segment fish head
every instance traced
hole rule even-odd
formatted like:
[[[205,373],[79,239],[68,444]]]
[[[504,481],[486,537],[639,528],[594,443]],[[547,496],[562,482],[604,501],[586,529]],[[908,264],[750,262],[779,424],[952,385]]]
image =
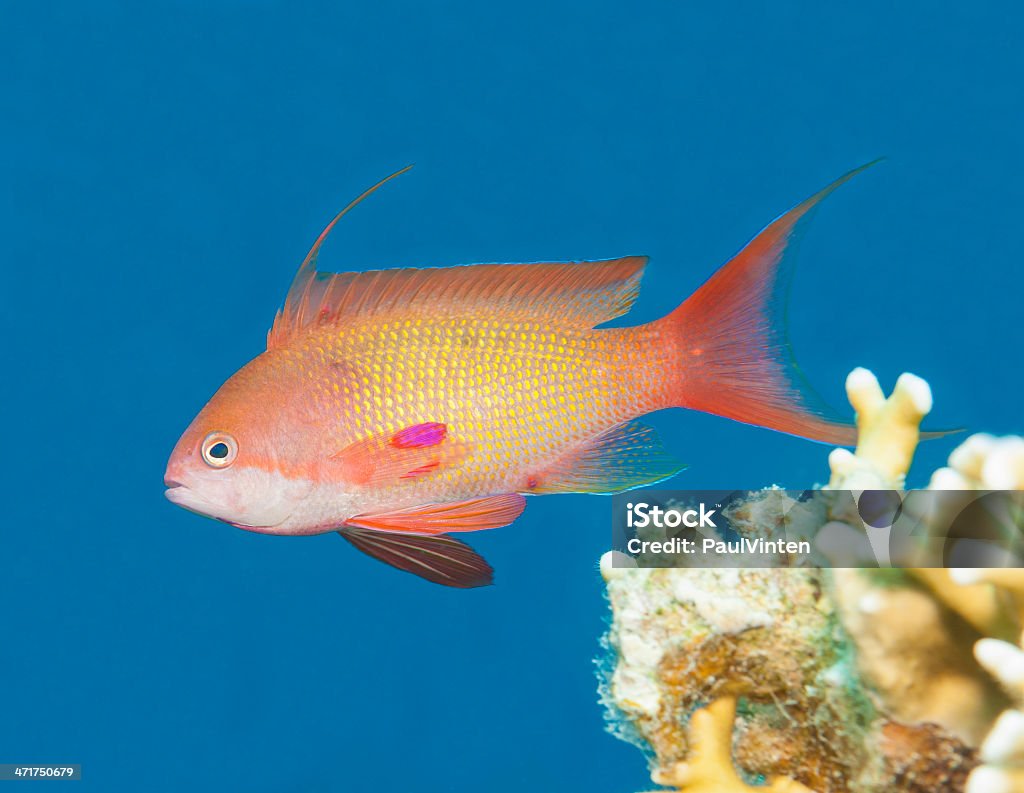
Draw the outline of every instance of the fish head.
[[[283,526],[314,489],[313,477],[296,450],[300,443],[302,427],[294,427],[288,394],[294,392],[294,384],[275,376],[275,372],[258,358],[237,373],[223,385],[193,420],[176,444],[167,464],[164,480],[168,500],[188,510],[246,529],[263,533],[297,533]]]

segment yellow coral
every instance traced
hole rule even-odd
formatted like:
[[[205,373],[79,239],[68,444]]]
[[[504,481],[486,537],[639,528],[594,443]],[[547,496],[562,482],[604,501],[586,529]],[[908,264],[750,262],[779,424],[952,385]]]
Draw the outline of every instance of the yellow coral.
[[[931,593],[947,608],[960,616],[977,631],[985,635],[1010,638],[1014,632],[1016,623],[1007,612],[1005,600],[994,587],[983,584],[971,584],[967,585],[954,581],[952,572],[948,569],[940,568],[915,568],[908,571],[928,587]]]
[[[845,449],[836,449],[828,456],[832,474],[829,486],[833,489],[885,489],[902,486],[920,437],[920,421],[932,408],[932,396],[928,384],[919,377],[906,373],[900,376],[890,397],[886,398],[874,374],[862,367],[852,370],[846,381],[847,396],[856,413],[858,441],[854,454]]]
[[[898,582],[863,571],[835,570],[836,594],[846,624],[858,645],[860,670],[878,689],[887,708],[899,719],[934,721],[975,745],[1005,702],[964,649],[981,637],[1015,638],[1021,622],[1023,598],[1007,607],[1014,598],[991,584],[1006,573],[998,570],[976,571],[990,578],[984,584],[979,577],[968,582],[963,574],[956,581],[947,569],[910,569],[909,574],[926,587],[923,591],[912,581]],[[872,373],[856,368],[847,379],[847,394],[857,414],[858,446],[854,453],[839,448],[830,455],[831,489],[901,489],[920,438],[919,423],[932,407],[929,385],[913,375],[903,374],[887,400]],[[976,434],[951,454],[949,466],[932,475],[931,489],[964,490],[1024,480],[1024,444],[1018,439],[998,439]],[[962,623],[945,615],[951,612],[963,619]]]
[[[1020,793],[1024,789],[1024,680],[1024,636],[1017,645],[997,638],[983,638],[974,645],[974,653],[980,665],[1002,684],[1015,700],[1017,707],[1004,711],[996,721],[981,746],[981,757],[983,764],[973,771],[968,779],[966,793]],[[1009,596],[1018,615],[1018,627],[1024,623],[1024,571],[1017,569],[972,569],[955,571],[953,579],[968,586],[990,586]]]
[[[694,712],[690,719],[689,738],[691,749],[689,758],[666,769],[660,769],[652,775],[653,781],[659,784],[673,786],[686,793],[749,793],[760,791],[767,793],[812,793],[809,788],[788,778],[777,777],[766,786],[753,787],[745,783],[736,771],[732,759],[732,735],[736,709],[736,698],[723,697]]]
[[[861,669],[879,687],[887,707],[903,717],[934,720],[970,740],[987,732],[980,751],[982,764],[968,776],[966,793],[1024,793],[1024,635],[1024,570],[991,568],[962,570],[930,569],[908,570],[944,608],[962,618],[966,625],[930,617],[926,602],[910,589],[890,584],[866,590],[861,572],[836,570],[837,592],[847,623],[859,645]],[[901,488],[919,439],[918,424],[931,408],[931,395],[925,382],[904,374],[890,398],[885,400],[875,378],[865,370],[855,370],[847,380],[848,395],[857,412],[859,442],[855,454],[838,448],[829,456],[833,475],[829,487],[846,489]],[[1024,489],[1024,438],[975,434],[950,454],[948,466],[935,471],[928,486],[932,490]],[[937,643],[953,646],[965,640],[972,642],[976,663],[998,681],[1017,704],[992,722],[991,711],[1000,699],[986,690],[977,672],[965,667],[960,652],[935,653]],[[897,604],[902,596],[923,607],[917,609]],[[873,615],[858,622],[857,613],[866,611]],[[883,617],[884,603],[895,622]]]
[[[949,490],[991,489],[1006,490],[1024,490],[1024,438],[1017,436],[996,437],[985,433],[978,433],[969,437],[950,454],[948,466],[938,470],[933,474],[929,487],[933,489]]]
[[[1024,624],[1024,571],[1017,569],[976,569],[916,571],[948,607],[978,627],[986,636],[974,643],[974,654],[979,664],[999,682],[1015,701],[1016,707],[1005,710],[994,723],[981,745],[981,765],[972,772],[967,781],[966,793],[1024,793],[1024,649],[1024,636],[1008,637],[1010,631],[1019,632]],[[1014,436],[1000,438],[981,433],[970,437],[950,455],[948,466],[933,473],[929,488],[943,490],[989,489],[1024,490],[1024,439]]]

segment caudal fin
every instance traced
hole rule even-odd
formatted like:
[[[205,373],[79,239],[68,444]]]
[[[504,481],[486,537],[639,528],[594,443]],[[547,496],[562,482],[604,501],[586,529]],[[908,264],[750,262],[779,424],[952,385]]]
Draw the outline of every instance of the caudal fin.
[[[826,443],[853,446],[856,442],[856,428],[830,411],[804,381],[790,355],[781,318],[795,239],[816,205],[838,187],[872,165],[874,161],[848,173],[772,222],[671,314],[660,321],[675,338],[679,357],[678,381],[674,404]]]

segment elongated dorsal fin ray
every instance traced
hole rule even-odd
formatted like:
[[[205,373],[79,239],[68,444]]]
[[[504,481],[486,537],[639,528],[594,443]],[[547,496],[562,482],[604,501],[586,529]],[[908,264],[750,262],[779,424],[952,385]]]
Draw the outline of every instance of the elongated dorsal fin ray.
[[[366,198],[388,182],[410,170],[414,164],[410,164],[382,179],[355,198],[338,213],[323,230],[312,246],[297,272],[289,289],[283,309],[278,311],[272,328],[268,335],[268,348],[275,346],[272,342],[276,330],[283,321],[300,328],[304,323],[303,310],[308,306],[306,298],[316,277],[316,264],[321,246],[340,219]],[[295,315],[289,316],[293,311]]]
[[[592,327],[627,313],[636,298],[647,257],[632,257],[590,262],[561,262],[522,264],[488,264],[435,268],[408,268],[340,273],[319,273],[315,267],[320,246],[337,221],[360,201],[389,180],[406,171],[408,167],[389,176],[354,200],[327,226],[313,246],[299,270],[268,335],[268,349],[278,347],[319,325],[342,325],[353,320],[399,312],[419,312],[435,317],[490,314],[498,303],[509,320],[552,319]]]

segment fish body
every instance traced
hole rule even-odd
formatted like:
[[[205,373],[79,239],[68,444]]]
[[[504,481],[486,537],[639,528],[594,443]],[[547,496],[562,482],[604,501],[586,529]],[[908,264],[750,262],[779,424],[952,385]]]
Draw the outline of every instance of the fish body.
[[[684,468],[638,417],[669,407],[690,407],[822,441],[849,445],[855,436],[852,426],[822,414],[790,365],[773,317],[784,282],[787,245],[811,209],[855,170],[776,220],[669,316],[631,328],[598,327],[628,311],[637,295],[646,258],[632,257],[595,262],[479,265],[330,274],[315,271],[319,247],[338,218],[323,232],[304,262],[269,333],[267,350],[228,380],[193,421],[176,446],[167,468],[168,499],[182,506],[250,530],[281,535],[337,531],[362,550],[389,563],[439,583],[469,587],[490,582],[490,566],[450,534],[507,525],[521,513],[527,495],[567,492],[613,493],[666,479]]]

